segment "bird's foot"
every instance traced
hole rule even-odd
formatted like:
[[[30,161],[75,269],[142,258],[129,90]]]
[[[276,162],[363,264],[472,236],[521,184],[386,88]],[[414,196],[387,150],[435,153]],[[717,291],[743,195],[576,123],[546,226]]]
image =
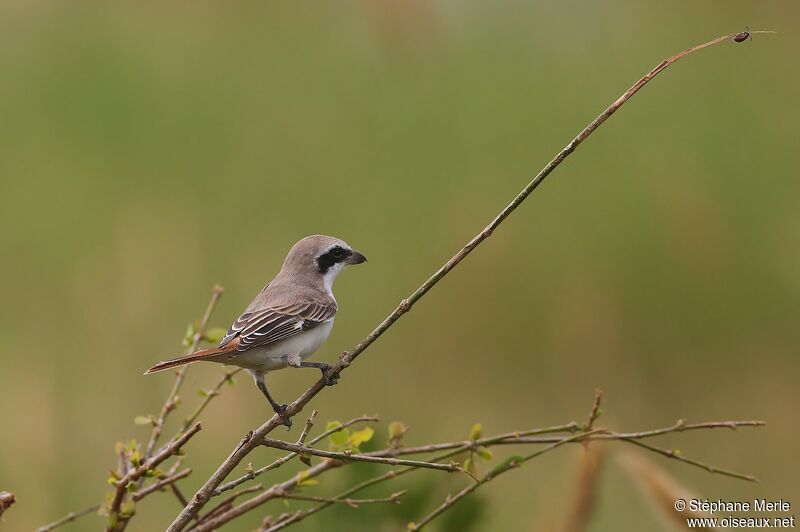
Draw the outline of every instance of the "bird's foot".
[[[273,407],[274,412],[280,417],[283,425],[287,427],[287,431],[291,429],[292,425],[292,419],[287,415],[288,405],[286,404],[282,404],[278,405],[276,403]]]
[[[326,364],[325,368],[320,368],[321,370],[323,381],[326,386],[332,386],[338,384],[340,377],[339,371],[334,371],[332,367]]]

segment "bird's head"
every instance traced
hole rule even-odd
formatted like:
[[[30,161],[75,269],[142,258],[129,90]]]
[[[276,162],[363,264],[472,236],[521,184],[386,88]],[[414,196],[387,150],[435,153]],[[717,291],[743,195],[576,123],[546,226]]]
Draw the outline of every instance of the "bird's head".
[[[318,278],[322,277],[326,289],[330,291],[334,280],[340,271],[349,265],[359,264],[367,261],[366,257],[361,253],[352,249],[346,242],[334,237],[322,235],[313,235],[302,239],[292,247],[283,265],[282,273],[292,272],[296,274]]]

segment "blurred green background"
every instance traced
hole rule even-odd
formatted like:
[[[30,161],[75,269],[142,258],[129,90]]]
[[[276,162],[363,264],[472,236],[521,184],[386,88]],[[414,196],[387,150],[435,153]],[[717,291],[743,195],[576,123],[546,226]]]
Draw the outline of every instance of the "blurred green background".
[[[25,531],[102,500],[115,441],[149,434],[133,417],[158,411],[173,381],[169,375],[141,376],[151,363],[180,352],[185,324],[201,314],[216,281],[227,288],[211,324],[226,327],[277,271],[289,246],[308,233],[328,233],[344,238],[371,261],[340,276],[336,291],[341,310],[333,335],[315,359],[330,361],[365,335],[404,297],[466,242],[581,128],[659,60],[684,48],[748,26],[780,31],[740,45],[722,44],[678,63],[649,85],[582,146],[494,235],[366,353],[336,387],[315,400],[322,421],[375,413],[408,424],[411,444],[464,438],[477,420],[491,433],[585,419],[596,386],[606,391],[604,425],[630,430],[669,425],[677,419],[766,419],[767,429],[684,434],[663,441],[692,457],[756,475],[763,481],[752,485],[660,459],[655,463],[701,496],[715,498],[783,497],[800,506],[798,457],[800,246],[798,162],[800,7],[797,2],[514,2],[161,3],[10,2],[0,4],[0,281],[4,298],[0,311],[0,489],[14,491],[19,499],[0,528]],[[553,530],[568,517],[582,449],[563,449],[493,483],[463,510],[478,530]],[[192,475],[182,486],[192,493],[246,432],[270,414],[258,390],[244,376],[203,415],[205,429],[188,447]],[[419,487],[414,514],[365,525],[380,509],[340,510],[308,520],[299,530],[395,529],[408,518],[419,518],[465,480],[425,472],[374,493]],[[651,530],[661,526],[613,459],[605,472],[592,531]],[[143,501],[129,530],[161,530],[178,511],[176,500],[164,494]],[[283,371],[269,379],[275,395],[289,401],[318,377],[314,372]],[[219,376],[219,366],[192,366],[183,395],[189,406]],[[229,528],[248,531],[267,513],[284,511],[277,502]],[[100,528],[97,517],[86,517],[74,530]],[[251,458],[255,466],[266,464],[273,454],[264,449]],[[346,482],[322,479],[321,492]],[[467,530],[451,523],[438,529]]]

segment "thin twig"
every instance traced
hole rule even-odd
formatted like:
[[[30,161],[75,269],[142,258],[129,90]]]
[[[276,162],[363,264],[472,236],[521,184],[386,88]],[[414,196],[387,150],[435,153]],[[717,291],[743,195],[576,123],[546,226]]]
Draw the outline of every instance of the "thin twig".
[[[396,308],[366,337],[351,350],[342,354],[339,361],[331,370],[331,374],[339,374],[344,370],[418,301],[489,236],[513,211],[517,209],[554,169],[558,167],[572,152],[616,111],[653,78],[673,63],[697,51],[731,39],[738,34],[734,33],[722,36],[706,43],[690,48],[663,61],[637,82],[589,124],[558,153],[486,227],[475,236],[459,251],[407,298],[402,300]],[[180,532],[207,502],[215,490],[241,461],[257,446],[260,440],[284,422],[284,416],[291,417],[299,413],[307,403],[325,388],[324,379],[320,379],[288,407],[282,416],[275,415],[253,432],[253,437],[233,451],[217,470],[195,494],[187,507],[178,515],[169,528],[168,532]]]
[[[187,499],[176,485],[172,484],[170,488],[172,492],[175,496],[178,501],[181,505],[181,507],[185,507],[188,503]]]
[[[175,483],[177,481],[188,476],[192,471],[188,468],[177,473],[170,475],[158,480],[150,485],[143,488],[135,492],[131,496],[132,501],[138,501],[150,494],[160,490]]]
[[[758,482],[757,478],[751,475],[743,474],[728,470],[715,467],[709,464],[685,457],[677,450],[669,449],[665,449],[642,442],[635,439],[627,438],[620,438],[621,440],[635,445],[666,457],[671,458],[701,468],[712,474],[718,474],[752,482]]]
[[[587,430],[591,430],[595,422],[601,413],[600,408],[603,394],[602,390],[598,389],[595,392],[595,397],[586,425]]]
[[[83,516],[98,512],[100,505],[96,505],[78,512],[71,512],[62,518],[58,520],[43,526],[37,529],[37,532],[48,532],[60,527],[65,524],[69,523]]]
[[[213,388],[207,390],[201,402],[192,414],[185,419],[178,434],[182,433],[195,422],[211,401],[215,397],[219,394],[222,387],[227,383],[232,382],[232,378],[240,372],[242,368],[238,368],[233,370],[224,370],[223,375]]]
[[[363,504],[387,503],[400,504],[400,497],[408,490],[404,490],[395,493],[387,497],[381,498],[359,499],[313,496],[289,493],[278,496],[283,499],[287,499],[317,502],[324,502],[332,504],[343,504],[355,508]]]
[[[465,497],[473,492],[481,486],[493,480],[506,472],[519,467],[526,462],[543,454],[553,450],[567,443],[577,441],[595,432],[590,430],[589,432],[578,434],[563,438],[557,442],[549,446],[523,457],[513,457],[486,474],[478,483],[470,484],[454,495],[448,495],[442,504],[426,516],[418,523],[409,523],[407,528],[411,531],[416,531],[420,530],[431,521]]]
[[[559,437],[534,438],[527,435],[566,432],[574,433],[579,429],[576,422],[551,427],[506,433],[474,440],[461,441],[397,449],[386,449],[369,454],[390,455],[399,451],[407,451],[411,454],[427,453],[437,450],[447,450],[444,453],[431,458],[430,462],[441,461],[478,447],[488,447],[511,444],[550,444],[549,451],[555,445],[559,446],[568,443],[582,443],[599,440],[613,440],[626,441],[691,430],[724,428],[735,429],[739,427],[757,427],[765,425],[763,421],[727,421],[687,424],[682,420],[675,424],[664,428],[638,432],[617,433],[601,427],[590,432],[582,432],[571,438]],[[411,472],[419,470],[413,466],[397,470],[392,470],[362,482],[336,495],[335,498],[346,498],[366,488]],[[276,532],[330,506],[327,502],[315,507],[297,512],[265,529],[269,532]],[[709,467],[718,472],[723,470],[700,463],[699,467],[708,471]],[[751,476],[734,473],[735,478],[750,480]],[[682,461],[691,465],[697,465],[694,460],[686,459]]]
[[[326,451],[279,440],[264,438],[261,443],[268,447],[290,451],[300,454],[308,454],[321,457],[345,461],[353,461],[375,463],[396,466],[400,465],[428,469],[433,469],[451,472],[464,471],[458,464],[445,464],[376,456],[373,454],[356,454],[347,451],[343,452]]]
[[[219,515],[192,528],[192,532],[208,532],[217,529],[230,521],[271,500],[278,498],[280,494],[290,492],[302,482],[315,477],[329,470],[342,466],[345,462],[337,460],[325,460],[305,470],[287,481],[277,484],[246,501],[224,512]]]
[[[250,471],[245,475],[223,485],[218,488],[213,492],[213,496],[217,496],[224,492],[234,488],[249,480],[253,480],[258,476],[268,471],[273,470],[281,466],[298,455],[298,453],[292,452],[259,469]],[[378,416],[360,416],[323,432],[309,441],[309,445],[313,445],[333,434],[360,422],[379,422]]]
[[[118,528],[120,524],[124,525],[125,520],[120,518],[120,508],[127,492],[128,483],[135,482],[139,479],[145,476],[148,471],[156,467],[165,460],[174,455],[202,428],[200,423],[197,423],[177,439],[154,454],[140,465],[129,470],[127,474],[117,482],[111,504],[109,506],[109,514],[108,523],[106,529],[107,532],[115,532]]]
[[[154,424],[144,455],[145,459],[149,458],[153,453],[157,444],[158,440],[162,434],[165,421],[170,412],[176,408],[178,400],[178,393],[184,380],[186,371],[188,366],[184,365],[179,368],[176,372],[176,378],[172,388]],[[190,354],[197,350],[200,343],[203,337],[205,329],[216,306],[224,290],[220,285],[215,285],[212,289],[212,295],[206,310],[194,335],[190,346],[186,354]]]
[[[239,490],[224,499],[215,507],[210,510],[204,515],[197,519],[198,524],[203,523],[220,514],[231,509],[236,499],[246,494],[257,492],[263,489],[262,485],[258,484],[258,485],[253,486]]]

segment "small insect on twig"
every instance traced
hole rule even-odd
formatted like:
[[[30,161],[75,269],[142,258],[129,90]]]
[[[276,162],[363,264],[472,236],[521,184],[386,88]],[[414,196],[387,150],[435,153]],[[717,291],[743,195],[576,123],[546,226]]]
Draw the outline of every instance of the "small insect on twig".
[[[733,37],[733,41],[739,43],[743,42],[748,39],[751,35],[748,27],[747,25],[745,31],[738,33],[734,36]]]

